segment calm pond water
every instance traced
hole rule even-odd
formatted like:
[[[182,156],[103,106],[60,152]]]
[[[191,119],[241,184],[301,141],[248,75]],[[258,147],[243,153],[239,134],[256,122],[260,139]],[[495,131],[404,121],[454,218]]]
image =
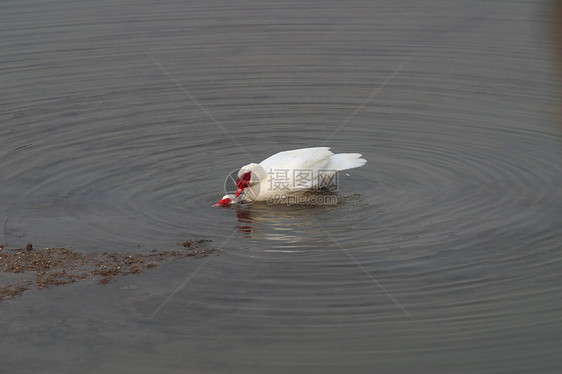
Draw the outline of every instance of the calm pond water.
[[[543,1],[322,1],[270,3],[211,1],[196,3],[173,1],[33,1],[3,3],[0,18],[0,220],[3,240],[11,249],[32,242],[35,247],[64,246],[83,251],[129,251],[165,249],[187,239],[211,239],[221,255],[175,262],[136,276],[123,277],[103,287],[90,282],[26,293],[0,305],[0,371],[7,373],[47,372],[194,373],[360,372],[401,373],[557,373],[561,371],[562,327],[562,143],[557,121],[556,86]],[[270,206],[258,203],[245,208],[218,209],[210,207],[222,196],[225,177],[234,169],[282,150],[328,144],[336,152],[361,152],[369,163],[341,176],[336,206]]]

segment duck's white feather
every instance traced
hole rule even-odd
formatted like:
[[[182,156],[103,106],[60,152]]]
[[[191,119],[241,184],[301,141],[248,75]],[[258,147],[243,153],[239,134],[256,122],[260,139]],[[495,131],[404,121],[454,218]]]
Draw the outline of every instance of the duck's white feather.
[[[259,186],[248,187],[247,199],[252,195],[252,200],[264,201],[273,196],[290,194],[323,188],[334,184],[336,180],[335,175],[339,171],[363,166],[366,162],[359,153],[335,154],[328,147],[314,147],[280,152],[265,159],[259,164],[268,175],[260,180]]]
[[[361,158],[363,156],[358,153],[343,153],[339,154],[334,154],[329,158],[329,162],[326,169],[330,169],[340,171],[360,167],[364,165],[367,161]]]
[[[285,151],[277,153],[259,163],[267,172],[271,169],[286,169],[290,170],[301,169],[320,169],[324,168],[328,165],[330,157],[334,155],[328,147],[318,147],[316,148],[308,148]]]

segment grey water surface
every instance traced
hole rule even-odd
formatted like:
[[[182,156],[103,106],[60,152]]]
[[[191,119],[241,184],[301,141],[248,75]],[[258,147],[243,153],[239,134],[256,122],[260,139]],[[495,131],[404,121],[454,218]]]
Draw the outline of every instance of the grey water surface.
[[[86,252],[163,250],[188,239],[210,239],[221,255],[179,261],[102,286],[89,282],[29,292],[0,304],[0,372],[7,373],[557,373],[562,372],[562,158],[547,3],[539,1],[332,1],[56,1],[5,1],[0,8],[0,234],[7,247],[67,247]],[[340,174],[337,205],[275,206],[260,204],[228,209],[210,207],[224,194],[223,181],[232,170],[282,150],[327,145],[335,152],[359,152],[369,161],[364,167]]]

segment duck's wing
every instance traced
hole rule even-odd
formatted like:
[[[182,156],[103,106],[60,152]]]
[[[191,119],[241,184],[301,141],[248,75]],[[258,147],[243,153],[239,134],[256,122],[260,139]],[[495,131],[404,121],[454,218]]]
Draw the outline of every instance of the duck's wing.
[[[330,157],[335,154],[331,152],[329,147],[316,147],[314,148],[307,148],[285,151],[277,153],[262,161],[260,164],[266,171],[275,170],[290,170],[309,169],[314,170],[326,168],[329,162]]]
[[[318,180],[322,170],[325,170],[328,166],[330,158],[333,154],[328,147],[317,147],[292,150],[280,152],[264,160],[260,164],[268,174],[267,185],[271,193],[280,191],[288,193],[313,189],[319,185]]]

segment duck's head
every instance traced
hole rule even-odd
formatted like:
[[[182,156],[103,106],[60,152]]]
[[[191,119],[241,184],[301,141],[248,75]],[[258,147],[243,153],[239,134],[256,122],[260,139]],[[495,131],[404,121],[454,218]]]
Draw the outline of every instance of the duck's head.
[[[217,206],[224,207],[228,207],[228,206],[236,204],[240,202],[238,198],[232,194],[228,194],[223,196],[221,200],[219,200],[215,205],[214,203],[213,207],[219,207]]]
[[[245,188],[252,186],[260,182],[264,178],[268,176],[264,168],[260,165],[255,163],[251,163],[242,167],[238,172],[236,184],[237,190],[234,197],[239,197]]]

